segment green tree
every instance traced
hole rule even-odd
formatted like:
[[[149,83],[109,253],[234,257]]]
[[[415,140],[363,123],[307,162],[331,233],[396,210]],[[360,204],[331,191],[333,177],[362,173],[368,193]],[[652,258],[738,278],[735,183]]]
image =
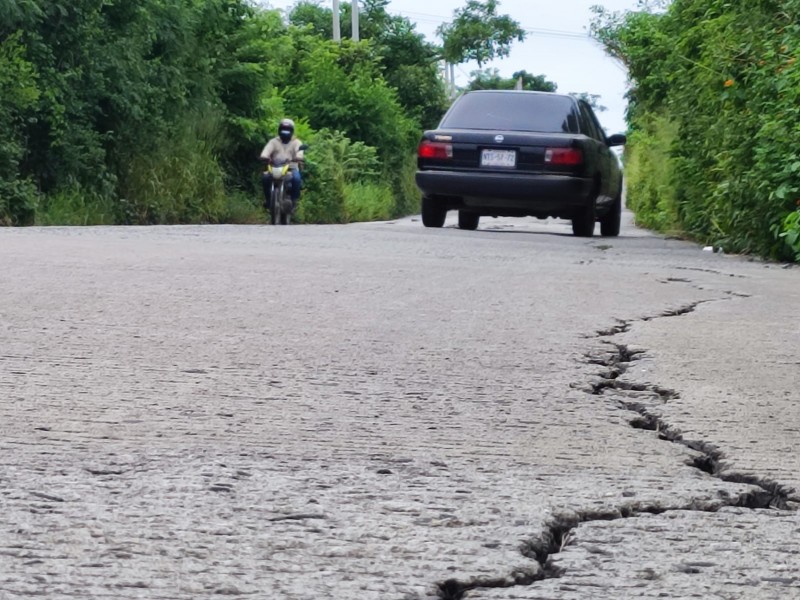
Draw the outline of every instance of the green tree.
[[[406,114],[398,100],[396,91],[381,77],[381,66],[365,44],[346,41],[340,44],[329,41],[319,42],[298,60],[294,81],[283,92],[289,111],[310,122],[312,128],[339,131],[354,141],[377,147],[382,160],[388,160],[400,153],[410,151],[416,141],[417,126]]]
[[[24,126],[39,98],[40,92],[37,83],[37,76],[34,66],[24,58],[24,48],[20,41],[21,35],[18,31],[0,42],[0,114],[0,131],[4,131],[0,142],[0,224],[25,224],[33,219],[35,200],[35,192],[31,181],[20,177],[19,167],[25,156]]]
[[[333,35],[332,10],[320,5],[319,1],[303,0],[294,5],[289,14],[289,20],[292,25],[302,28],[307,28],[315,34],[324,39],[332,39]],[[340,20],[343,18],[340,13]]]
[[[399,102],[408,113],[420,123],[421,128],[431,128],[441,117],[447,106],[447,99],[444,83],[438,72],[438,62],[441,52],[439,48],[425,40],[408,18],[389,14],[387,10],[388,0],[367,0],[362,3],[360,39],[369,41],[376,59],[382,67],[382,74],[388,84],[396,90]],[[332,38],[332,11],[317,2],[306,0],[297,4],[290,13],[290,22],[297,26],[306,28],[326,41]],[[349,3],[343,2],[341,6],[342,36],[346,39],[352,35]]]
[[[593,94],[586,92],[572,92],[569,94],[580,100],[583,100],[597,112],[603,112],[607,110],[607,107],[601,104],[600,103],[601,96],[598,94]]]
[[[387,83],[396,90],[400,104],[418,121],[423,129],[433,127],[442,116],[448,104],[444,82],[439,73],[440,49],[427,41],[417,32],[413,23],[405,17],[387,14],[385,6],[389,3],[385,0],[367,0],[365,10],[368,26],[366,33],[375,44]]]
[[[498,0],[468,0],[466,6],[454,12],[454,20],[439,27],[436,32],[443,38],[443,57],[449,63],[458,64],[472,60],[476,61],[481,69],[485,63],[497,58],[509,56],[511,46],[514,41],[524,41],[526,33],[519,23],[507,15],[497,15]]]
[[[502,77],[498,69],[484,69],[471,72],[472,78],[468,85],[468,90],[482,90],[486,89],[509,90],[516,89],[520,81],[522,82],[522,89],[526,91],[536,91],[553,92],[557,91],[557,86],[554,82],[547,80],[544,75],[533,75],[524,70],[516,72],[509,78]]]

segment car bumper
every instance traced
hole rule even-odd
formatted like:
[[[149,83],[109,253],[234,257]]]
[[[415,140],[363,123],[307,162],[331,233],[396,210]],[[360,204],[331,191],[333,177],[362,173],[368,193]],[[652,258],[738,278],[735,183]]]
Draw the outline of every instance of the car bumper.
[[[512,174],[423,170],[416,173],[416,184],[426,196],[442,201],[450,208],[468,208],[489,214],[506,212],[511,213],[553,216],[563,216],[572,211],[585,207],[592,201],[593,179],[563,175],[527,174]]]

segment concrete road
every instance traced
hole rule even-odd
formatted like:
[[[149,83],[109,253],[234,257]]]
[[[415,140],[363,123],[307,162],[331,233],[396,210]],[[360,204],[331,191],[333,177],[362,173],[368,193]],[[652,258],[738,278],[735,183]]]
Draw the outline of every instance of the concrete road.
[[[800,598],[800,494],[800,434],[799,270],[706,252],[695,245],[651,235],[627,224],[620,238],[574,239],[563,222],[487,219],[478,232],[424,229],[415,218],[395,222],[334,227],[31,228],[0,232],[0,599],[41,598],[196,599],[235,596],[272,599],[444,599]]]

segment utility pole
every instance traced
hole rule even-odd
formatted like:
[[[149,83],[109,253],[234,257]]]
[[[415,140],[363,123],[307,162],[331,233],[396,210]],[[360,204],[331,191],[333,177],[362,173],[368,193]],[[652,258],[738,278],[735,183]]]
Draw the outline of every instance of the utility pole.
[[[337,42],[341,42],[341,34],[340,11],[340,0],[333,0],[333,39]]]
[[[456,93],[455,76],[455,65],[443,60],[442,67],[440,72],[445,85],[447,94],[451,99],[455,97]]]
[[[360,39],[359,16],[359,7],[358,0],[352,0],[352,37],[353,41],[358,42]]]

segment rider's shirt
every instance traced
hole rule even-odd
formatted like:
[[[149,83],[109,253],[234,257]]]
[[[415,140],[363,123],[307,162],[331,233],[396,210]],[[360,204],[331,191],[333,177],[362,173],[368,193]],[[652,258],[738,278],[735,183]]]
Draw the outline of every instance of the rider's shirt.
[[[262,159],[269,159],[272,163],[283,164],[290,162],[292,168],[297,168],[297,161],[302,161],[304,156],[304,151],[299,147],[303,144],[296,138],[292,139],[289,143],[285,144],[281,141],[279,137],[275,137],[268,142],[261,154]]]

